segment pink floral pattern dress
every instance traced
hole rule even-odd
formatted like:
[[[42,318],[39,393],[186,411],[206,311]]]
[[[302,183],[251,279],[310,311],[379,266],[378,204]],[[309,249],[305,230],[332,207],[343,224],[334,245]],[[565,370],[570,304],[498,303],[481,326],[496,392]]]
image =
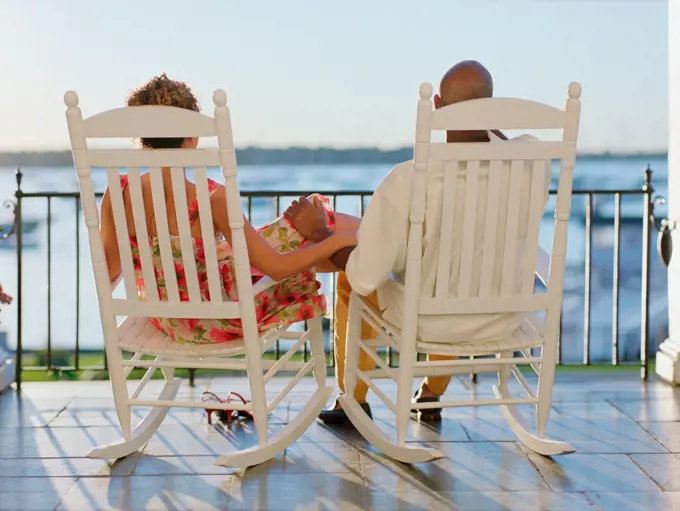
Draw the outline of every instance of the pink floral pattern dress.
[[[273,328],[302,321],[327,313],[327,302],[325,296],[319,292],[321,285],[312,271],[303,271],[264,290],[255,295],[256,315],[259,332],[263,333]],[[152,324],[178,342],[195,344],[222,343],[242,338],[241,319],[194,319],[150,318]],[[278,253],[290,252],[311,243],[299,234],[287,219],[281,217],[257,229],[257,230]],[[222,235],[216,234],[218,266],[222,282],[223,300],[238,300],[235,282],[232,249]],[[181,301],[189,301],[189,296],[179,237],[170,235],[170,240],[178,286]],[[202,301],[210,300],[206,262],[202,238],[193,238],[194,252]],[[161,259],[158,237],[149,237],[148,241],[151,251],[160,300],[167,300],[167,292]],[[130,236],[137,289],[142,300],[146,296],[137,236]],[[335,229],[335,214],[330,206],[328,198],[317,194],[312,199],[325,210],[328,228]],[[192,225],[199,217],[197,198],[189,205],[189,220]],[[264,275],[251,267],[252,283],[257,283]],[[208,183],[211,196],[220,186],[210,179]],[[121,185],[124,190],[128,183],[127,176],[121,176]]]

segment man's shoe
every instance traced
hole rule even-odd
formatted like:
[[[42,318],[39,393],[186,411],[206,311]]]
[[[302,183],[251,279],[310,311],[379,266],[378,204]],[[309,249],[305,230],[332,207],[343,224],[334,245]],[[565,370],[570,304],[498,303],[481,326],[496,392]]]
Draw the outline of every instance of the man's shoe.
[[[440,422],[442,410],[441,408],[423,408],[419,409],[412,409],[411,411],[415,418],[425,422]],[[429,403],[440,402],[440,396],[422,397],[420,395],[421,391],[419,389],[414,396],[415,403]]]
[[[349,425],[351,422],[344,411],[340,406],[337,398],[334,405],[331,409],[323,410],[318,416],[319,419],[326,424],[333,425]],[[361,408],[365,411],[369,418],[372,419],[372,414],[369,403],[360,403]]]

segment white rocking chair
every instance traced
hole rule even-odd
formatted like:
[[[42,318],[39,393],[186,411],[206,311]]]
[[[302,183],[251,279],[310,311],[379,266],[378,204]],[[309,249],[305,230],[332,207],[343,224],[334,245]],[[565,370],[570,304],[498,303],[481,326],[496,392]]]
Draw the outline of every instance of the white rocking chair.
[[[407,425],[412,409],[447,407],[499,405],[511,430],[526,447],[545,456],[574,452],[572,445],[544,437],[551,407],[564,280],[567,228],[571,205],[572,183],[580,113],[581,84],[571,83],[565,111],[539,103],[517,99],[493,98],[468,101],[432,110],[432,85],[424,84],[420,87],[414,155],[414,181],[411,202],[402,327],[388,323],[364,298],[353,292],[350,299],[346,372],[346,393],[340,398],[343,409],[361,434],[390,457],[405,463],[428,462],[443,456],[438,450],[405,444]],[[419,316],[518,312],[522,318],[518,328],[504,337],[485,343],[452,343],[430,342],[417,336]],[[494,387],[495,399],[412,404],[413,378],[417,377],[480,373],[498,373],[498,385]],[[423,229],[426,207],[426,175],[430,164],[443,165],[444,183],[436,281],[433,296],[421,296],[421,268]],[[432,130],[489,130],[494,129],[561,129],[563,140],[555,142],[431,143]],[[551,256],[538,247],[540,220],[545,207],[546,167],[553,158],[561,161]],[[352,395],[360,377],[396,415],[396,444],[369,418]],[[452,264],[455,189],[461,161],[464,165],[465,193],[459,263]],[[522,206],[529,210],[523,261],[518,258],[518,225]],[[390,368],[373,351],[384,345],[399,351],[399,368]],[[371,379],[390,378],[397,384],[397,403],[393,402]],[[516,406],[530,403],[536,407],[536,430],[525,424]],[[380,367],[368,373],[358,368],[359,349],[367,351]],[[383,334],[374,341],[360,339],[362,318]],[[417,361],[417,353],[431,353],[469,358],[464,360]],[[538,375],[537,393],[531,387],[517,365],[529,365]],[[512,373],[528,397],[513,397],[507,387]],[[524,170],[530,173],[531,184],[528,204],[521,204]],[[480,186],[479,162],[489,164],[488,186]],[[475,253],[475,233],[482,228],[484,236],[482,255]],[[548,292],[535,291],[535,274],[542,280]],[[478,199],[486,202],[483,224],[478,215]],[[481,265],[478,282],[473,277],[475,264]],[[508,188],[501,187],[502,173],[507,173]],[[450,277],[456,272],[458,286],[452,287]],[[504,195],[508,210],[499,211]],[[532,355],[533,348],[540,348],[540,356]],[[535,312],[545,311],[544,319]],[[491,355],[496,358],[472,358]],[[517,269],[521,261],[521,278]]]
[[[114,400],[123,436],[120,441],[92,449],[88,457],[117,459],[128,455],[144,446],[163,421],[171,407],[190,407],[223,410],[245,410],[252,413],[259,442],[257,446],[220,456],[214,464],[245,468],[267,461],[286,448],[303,434],[327,402],[333,387],[326,387],[326,370],[321,318],[310,319],[308,330],[298,333],[282,328],[258,335],[253,294],[276,283],[267,277],[253,286],[243,227],[243,219],[229,109],[225,91],[218,90],[213,94],[215,118],[180,108],[151,106],[113,109],[83,120],[76,92],[65,94],[66,114],[88,236]],[[148,299],[141,300],[137,292],[119,173],[121,167],[127,167],[135,229],[139,239],[147,239],[146,218],[140,178],[140,168],[148,167],[151,179],[156,227],[168,295],[168,301],[159,299],[151,252],[147,243],[139,243],[140,257]],[[176,400],[181,379],[174,378],[174,368],[241,370],[247,371],[252,402],[248,404],[224,404]],[[223,301],[222,282],[219,275],[206,169],[210,166],[220,166],[225,180],[232,239],[236,283],[240,301]],[[184,318],[242,318],[243,339],[222,344],[192,345],[177,343],[148,322],[151,317]],[[91,177],[91,166],[106,168],[122,264],[125,299],[114,299],[109,278],[100,229],[98,209]],[[140,137],[217,137],[218,148],[185,150],[89,149],[87,139]],[[184,167],[193,167],[208,274],[210,301],[201,301],[184,185]],[[171,167],[180,241],[190,300],[180,301],[168,231],[161,167]],[[272,438],[268,438],[268,415],[311,369],[318,389],[300,413]],[[271,401],[267,401],[265,384],[281,370],[298,372]],[[157,369],[162,370],[166,382],[157,399],[139,399],[140,394]],[[263,360],[262,354],[279,338],[297,341],[278,361]],[[128,393],[127,378],[134,367],[149,368],[133,393]],[[312,354],[308,362],[290,362],[290,358],[309,340]],[[152,407],[135,428],[130,427],[132,406]],[[133,354],[130,360],[123,359],[123,351]],[[154,356],[153,360],[141,360],[144,355]],[[118,326],[116,317],[126,317]]]

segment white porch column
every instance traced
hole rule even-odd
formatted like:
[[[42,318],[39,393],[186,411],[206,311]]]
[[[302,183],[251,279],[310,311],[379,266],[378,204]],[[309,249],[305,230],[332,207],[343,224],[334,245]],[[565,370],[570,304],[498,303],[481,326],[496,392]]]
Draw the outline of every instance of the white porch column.
[[[668,156],[668,218],[675,220],[680,219],[680,0],[668,0],[668,20],[669,94],[669,133]],[[656,371],[659,376],[670,383],[676,384],[680,383],[680,230],[676,229],[672,236],[674,250],[669,269],[668,280],[668,290],[669,338],[660,345],[656,358]]]

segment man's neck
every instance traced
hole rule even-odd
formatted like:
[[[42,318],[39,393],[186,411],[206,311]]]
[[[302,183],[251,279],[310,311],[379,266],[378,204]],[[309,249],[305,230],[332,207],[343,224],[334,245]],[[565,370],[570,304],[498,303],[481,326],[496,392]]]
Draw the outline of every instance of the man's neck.
[[[447,143],[465,143],[486,142],[490,141],[489,135],[487,131],[447,131],[446,139]]]
[[[447,131],[447,143],[491,142],[491,134],[501,140],[506,141],[509,139],[499,130],[492,130],[488,131]]]

